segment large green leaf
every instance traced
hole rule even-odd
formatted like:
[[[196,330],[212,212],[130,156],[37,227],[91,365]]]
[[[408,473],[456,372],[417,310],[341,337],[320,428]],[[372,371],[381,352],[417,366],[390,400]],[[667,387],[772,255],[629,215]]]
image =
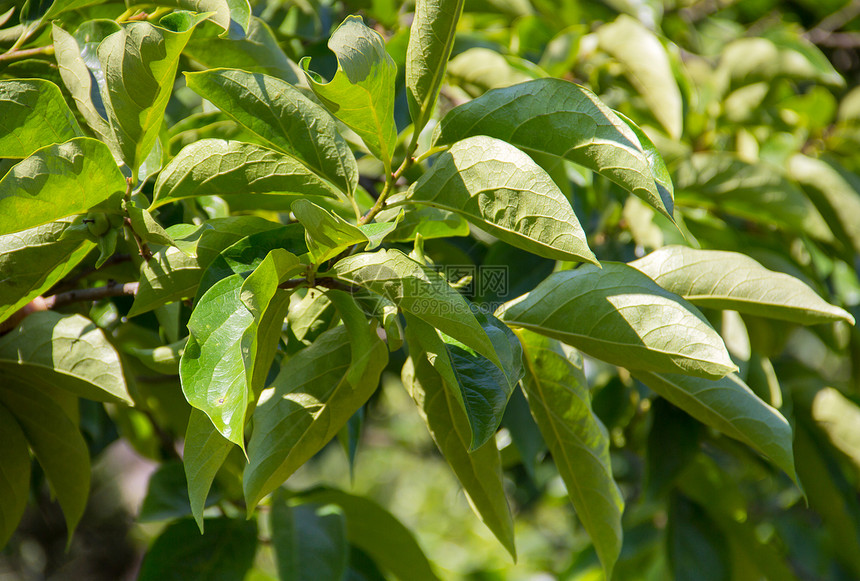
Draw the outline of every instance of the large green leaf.
[[[244,433],[245,415],[249,400],[244,361],[243,334],[254,321],[254,317],[242,303],[240,296],[244,278],[240,275],[232,275],[214,284],[203,296],[195,308],[188,323],[190,337],[180,362],[180,376],[185,397],[192,406],[205,412],[219,432],[228,440],[244,448]]]
[[[187,518],[171,523],[155,540],[144,558],[138,577],[138,581],[176,581],[193,579],[197,581],[225,581],[243,579],[252,567],[258,544],[256,521],[221,517],[207,520],[207,534],[200,535],[193,519]]]
[[[208,416],[198,409],[192,408],[185,437],[183,460],[188,489],[188,493],[192,514],[202,534],[204,530],[203,512],[208,494],[215,476],[233,447],[233,443],[223,437],[214,426]]]
[[[860,253],[860,222],[857,218],[860,214],[860,181],[856,174],[850,173],[833,161],[815,159],[798,153],[788,160],[788,174],[803,187],[824,217],[832,230],[839,235],[844,244],[856,253]]]
[[[4,469],[0,473],[0,495],[3,499],[3,509],[0,513],[0,547],[4,547],[13,533],[17,528],[26,508],[29,495],[31,464],[27,441],[21,428],[15,418],[4,406],[0,403],[0,464]]]
[[[171,93],[180,55],[195,26],[208,16],[177,11],[161,20],[162,27],[145,22],[125,23],[121,30],[105,38],[98,47],[98,56],[103,66],[106,92],[102,97],[108,106],[109,122],[125,162],[135,172],[146,159],[155,144]]]
[[[183,148],[160,173],[154,188],[153,200],[150,210],[177,199],[205,195],[245,195],[271,192],[336,197],[339,191],[294,157],[254,144],[216,139],[203,139]]]
[[[75,214],[84,213],[93,208],[104,204],[118,211],[122,194],[126,188],[126,182],[108,147],[95,139],[80,137],[62,143],[44,147],[11,168],[0,181],[0,235],[18,232]]]
[[[500,307],[498,317],[512,326],[518,326],[558,339],[595,357],[623,367],[653,371],[676,372],[703,377],[719,378],[736,369],[721,338],[697,309],[679,297],[663,289],[639,271],[624,264],[603,262],[603,270],[589,264],[573,271],[563,271],[552,274],[531,292]]]
[[[188,42],[183,53],[209,69],[222,68],[241,69],[250,73],[260,73],[272,76],[295,85],[299,84],[301,75],[299,67],[287,57],[268,25],[260,19],[252,15],[244,38],[237,38],[233,35],[224,36],[218,27],[204,25],[199,28]]]
[[[59,387],[79,396],[100,401],[133,403],[127,389],[119,356],[102,331],[91,321],[79,315],[66,315],[53,311],[45,311],[30,314],[11,332],[0,339],[0,374],[7,373],[26,378],[25,384]],[[32,389],[25,385],[19,385],[19,389]]]
[[[0,157],[9,158],[25,158],[44,146],[63,142],[83,134],[71,111],[65,101],[58,87],[50,81],[36,79],[0,81]]]
[[[186,73],[186,81],[189,87],[211,102],[228,115],[275,148],[296,157],[312,171],[335,185],[348,195],[355,191],[358,178],[358,172],[354,157],[347,143],[338,131],[336,123],[327,111],[306,97],[297,89],[284,81],[258,73],[254,74],[240,70],[216,69],[197,73]]]
[[[716,380],[712,380],[675,374],[655,373],[644,371],[635,371],[633,375],[667,400],[703,423],[716,429],[727,435],[748,445],[767,458],[797,482],[792,449],[792,428],[780,413],[756,396],[737,375],[731,374]]]
[[[674,76],[666,50],[654,33],[632,17],[622,14],[613,22],[597,28],[597,36],[600,48],[612,55],[624,68],[625,74],[641,96],[652,113],[673,140],[679,140],[683,127],[683,105],[679,88]]]
[[[310,57],[305,57],[300,63],[314,92],[332,113],[357,133],[362,139],[372,154],[383,162],[387,173],[391,173],[391,165],[397,134],[394,119],[394,88],[397,69],[396,64],[386,51],[383,39],[377,32],[364,25],[360,17],[350,15],[332,34],[327,45],[337,58],[338,66],[336,74],[330,82],[324,84],[319,76],[309,71]]]
[[[73,421],[64,410],[63,405],[41,390],[29,387],[27,374],[9,370],[4,372],[3,380],[0,384],[0,404],[10,411],[21,428],[35,456],[43,470],[62,509],[67,526],[69,544],[73,533],[85,510],[90,486],[90,460],[87,444]]]
[[[73,224],[73,219],[68,218],[12,234],[0,236],[0,278],[0,321],[5,320],[19,309],[51,287],[78,265],[95,245],[87,239],[84,231],[69,231]]]
[[[352,495],[335,489],[325,488],[317,488],[301,493],[298,497],[305,502],[313,502],[321,504],[335,504],[342,508],[347,520],[347,534],[350,542],[372,557],[375,562],[402,581],[437,581],[439,580],[410,530],[391,514],[371,500],[362,496]]]
[[[412,346],[428,353],[434,368],[447,384],[452,399],[465,414],[468,424],[469,434],[467,451],[473,452],[493,438],[502,420],[506,406],[516,385],[523,376],[522,349],[519,341],[510,329],[492,316],[477,314],[478,321],[487,333],[501,361],[501,368],[462,343],[436,331],[432,326],[406,312],[406,321]]]
[[[297,469],[327,444],[356,411],[366,402],[377,388],[379,377],[389,358],[384,344],[379,339],[359,384],[352,385],[346,378],[353,358],[349,334],[343,326],[326,331],[311,345],[292,357],[283,365],[271,388],[265,390],[253,415],[254,427],[248,448],[249,464],[244,471],[244,492],[250,514],[260,499],[278,487]]]
[[[733,310],[754,315],[775,318],[805,324],[821,323],[836,320],[845,320],[853,324],[854,319],[847,311],[827,303],[809,287],[797,278],[768,270],[756,261],[740,253],[709,250],[698,250],[681,246],[667,246],[629,264],[650,277],[662,287],[701,307]]]
[[[421,348],[421,341],[414,337],[414,328],[408,324],[406,331],[410,347],[410,357],[404,365],[402,371],[403,384],[414,399],[437,446],[455,473],[469,498],[474,511],[499,540],[512,556],[516,556],[512,517],[505,495],[501,469],[501,461],[495,441],[492,437],[480,447],[470,452],[472,439],[468,420],[451,393],[457,386],[446,386],[443,377],[435,370],[430,358],[435,357]]]
[[[598,172],[644,200],[666,216],[672,218],[673,204],[671,193],[658,188],[646,153],[636,135],[627,124],[587,89],[560,79],[539,79],[490,91],[480,97],[453,109],[441,120],[435,140],[436,144],[450,144],[469,136],[485,135],[503,140],[527,151],[543,152],[570,160]]]
[[[484,135],[461,140],[437,158],[431,169],[410,188],[406,200],[459,213],[476,225],[510,244],[539,255],[552,259],[587,261],[597,264],[597,260],[588,246],[585,234],[570,204],[549,175],[523,152],[504,142]]]
[[[154,3],[161,5],[175,6],[185,10],[202,13],[211,13],[208,19],[223,30],[223,34],[231,31],[231,20],[243,31],[247,31],[251,17],[251,8],[247,0],[158,0]]]
[[[344,282],[365,288],[390,300],[405,312],[409,312],[478,352],[498,366],[500,362],[493,345],[486,333],[474,316],[468,302],[443,279],[439,273],[413,260],[398,250],[384,250],[373,253],[360,253],[343,259],[333,266],[331,273]]]
[[[456,28],[465,0],[417,0],[414,17],[411,25],[406,57],[406,81],[408,105],[413,124],[413,141],[417,140],[418,136],[432,114],[444,76],[446,65],[453,47]]]
[[[52,35],[56,60],[63,83],[75,102],[77,108],[83,118],[100,140],[109,145],[120,156],[116,141],[106,117],[101,100],[100,92],[104,83],[104,76],[97,58],[94,54],[98,44],[104,38],[99,38],[103,33],[116,32],[110,28],[120,26],[114,22],[110,25],[101,26],[102,21],[87,21],[79,29],[75,36],[83,36],[80,41],[54,23],[52,27]]]
[[[607,580],[612,578],[612,570],[621,550],[622,540],[621,518],[625,503],[613,478],[609,454],[609,438],[607,430],[591,409],[590,395],[581,357],[576,351],[565,354],[556,341],[522,330],[519,335],[522,341],[526,365],[526,372],[522,385],[533,416],[550,451],[580,520],[590,536],[605,570]]]
[[[346,520],[342,509],[336,505],[311,503],[291,507],[282,499],[277,499],[273,504],[270,514],[272,542],[275,553],[280,581],[341,581],[345,576],[349,558]]]

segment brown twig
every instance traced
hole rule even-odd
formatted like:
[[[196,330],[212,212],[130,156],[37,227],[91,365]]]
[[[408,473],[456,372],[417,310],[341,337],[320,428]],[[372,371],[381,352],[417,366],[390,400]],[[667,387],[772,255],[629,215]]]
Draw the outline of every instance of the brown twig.
[[[0,62],[22,59],[34,56],[51,55],[54,53],[54,49],[53,45],[46,46],[28,49],[9,51],[0,55]]]
[[[132,282],[123,284],[114,283],[99,287],[71,290],[44,298],[45,309],[54,309],[71,303],[85,301],[94,301],[106,298],[120,296],[134,296],[138,290],[139,282]]]

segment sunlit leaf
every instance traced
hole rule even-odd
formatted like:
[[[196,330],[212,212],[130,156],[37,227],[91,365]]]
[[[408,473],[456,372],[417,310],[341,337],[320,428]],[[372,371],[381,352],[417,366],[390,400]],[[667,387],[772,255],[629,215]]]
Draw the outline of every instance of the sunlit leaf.
[[[0,81],[0,136],[0,157],[11,158],[26,158],[40,148],[62,142],[84,135],[57,86],[48,81],[36,79]]]

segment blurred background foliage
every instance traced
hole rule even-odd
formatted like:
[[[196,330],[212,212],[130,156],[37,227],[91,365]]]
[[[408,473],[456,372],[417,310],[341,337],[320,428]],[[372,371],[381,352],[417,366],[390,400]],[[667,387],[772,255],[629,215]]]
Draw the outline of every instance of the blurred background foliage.
[[[566,162],[537,158],[571,200],[599,259],[628,261],[669,243],[744,252],[774,270],[798,276],[826,298],[860,317],[860,3],[849,0],[467,0],[436,117],[489,89],[545,76],[556,76],[589,86],[610,106],[639,123],[665,157],[675,184],[678,228],[611,182]],[[624,549],[615,574],[616,579],[851,580],[860,576],[860,332],[841,323],[804,327],[716,311],[706,313],[723,335],[750,388],[788,417],[795,431],[795,456],[809,505],[790,481],[745,447],[703,427],[615,367],[586,360],[595,411],[611,432],[613,471],[626,500]],[[498,438],[514,510],[520,559],[515,565],[475,516],[399,383],[402,355],[394,354],[382,389],[369,404],[353,473],[343,451],[335,441],[286,483],[294,491],[326,483],[376,500],[407,524],[445,578],[484,580],[557,579],[602,579],[599,564],[519,391],[512,400]],[[96,462],[90,507],[67,553],[61,518],[42,477],[33,477],[33,507],[0,558],[0,579],[134,579],[144,549],[174,517],[189,513],[176,451],[189,412],[175,377],[156,377],[131,352],[132,342],[146,347],[144,322],[119,328],[117,322],[129,305],[116,300],[95,305],[88,315],[113,335],[149,407],[120,409],[82,401],[81,424]],[[400,131],[410,124],[402,78],[413,3],[394,0],[252,0],[254,18],[246,40],[226,40],[212,23],[198,27],[184,54],[179,70],[235,65],[298,82],[296,61],[311,55],[316,70],[330,78],[337,64],[325,42],[346,15],[358,13],[386,38],[389,52],[400,67],[396,115]],[[506,294],[478,297],[489,304],[517,296],[550,273],[555,265],[498,242],[472,237],[429,240],[424,251],[438,264],[508,266],[513,274]],[[161,133],[167,156],[204,137],[237,138],[244,130],[184,87],[179,75]],[[0,50],[11,48],[41,4],[0,2]],[[115,18],[128,9],[159,11],[160,2],[126,5],[107,2],[64,13],[66,31],[94,18]],[[1,78],[40,77],[60,81],[50,54],[0,63]],[[234,212],[266,212],[211,196],[195,207],[176,205],[177,211],[215,217]],[[241,498],[240,455],[236,450],[216,480],[220,499]],[[359,161],[364,189],[378,188],[382,166],[366,156]],[[264,550],[250,579],[270,579],[271,557]],[[36,30],[23,48],[50,44],[50,29]],[[238,510],[227,502],[217,503],[225,515]],[[116,273],[100,271],[98,276],[124,278],[119,264]]]

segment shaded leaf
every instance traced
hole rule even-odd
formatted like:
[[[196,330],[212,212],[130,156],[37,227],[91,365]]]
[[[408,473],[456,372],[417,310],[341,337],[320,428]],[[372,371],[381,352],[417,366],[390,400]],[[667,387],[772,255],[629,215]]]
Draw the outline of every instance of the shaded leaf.
[[[9,158],[26,158],[40,148],[53,144],[61,143],[83,134],[77,122],[57,86],[48,81],[36,79],[0,81],[0,142],[0,157]]]
[[[179,461],[173,460],[162,463],[158,468],[149,478],[146,495],[143,500],[138,517],[138,522],[150,522],[170,520],[187,516],[191,513],[187,484],[183,464]]]
[[[646,274],[662,287],[701,307],[732,310],[753,315],[773,318],[805,324],[814,324],[837,320],[844,320],[853,324],[853,317],[843,309],[829,304],[802,281],[789,275],[768,270],[750,257],[739,253],[711,250],[699,250],[681,246],[666,246],[628,264]]]
[[[499,453],[493,438],[470,453],[472,439],[468,420],[451,393],[458,387],[444,384],[444,380],[434,368],[430,360],[433,356],[422,349],[422,342],[415,337],[414,325],[407,325],[406,333],[410,348],[410,356],[402,370],[402,382],[415,401],[437,446],[453,470],[464,489],[476,514],[494,534],[510,554],[515,557],[516,553],[512,518],[504,491]]]
[[[3,499],[3,509],[0,513],[0,547],[4,547],[16,529],[26,508],[30,489],[30,482],[31,464],[27,441],[21,428],[14,416],[0,403],[0,464],[4,468],[0,473],[0,495]]]
[[[409,312],[478,352],[496,365],[501,364],[492,343],[476,319],[468,302],[435,271],[413,260],[398,250],[380,250],[374,253],[363,253],[344,258],[332,267],[331,273],[344,282],[363,287],[390,300],[405,312]]]
[[[200,535],[194,520],[189,518],[173,522],[156,538],[143,560],[138,579],[142,581],[177,581],[189,579],[200,581],[232,581],[243,578],[252,566],[257,547],[257,527],[255,521],[222,517],[207,520],[207,534]]]
[[[729,581],[731,576],[728,540],[703,509],[680,494],[674,494],[669,505],[667,529],[667,550],[672,572],[672,578],[678,581]]]
[[[122,194],[126,188],[126,183],[107,146],[95,139],[80,137],[63,143],[44,147],[11,168],[0,181],[0,235],[22,231],[75,214],[85,213],[94,208],[101,207],[118,211]]]
[[[94,244],[88,240],[85,229],[75,229],[73,218],[66,218],[20,232],[0,236],[0,272],[5,273],[0,280],[0,321],[5,320],[19,309],[50,288],[76,267],[93,248]]]
[[[28,387],[28,374],[15,370],[6,370],[4,374],[4,381],[0,383],[0,402],[16,419],[47,478],[63,512],[67,528],[67,538],[69,543],[86,507],[90,484],[90,461],[87,445],[75,424],[66,413],[61,404],[41,390]]]
[[[602,563],[607,579],[612,578],[612,571],[621,551],[622,535],[621,518],[625,503],[613,478],[609,454],[609,436],[607,430],[591,409],[590,396],[581,355],[573,350],[567,356],[554,340],[526,331],[519,334],[523,344],[526,372],[522,385],[532,413],[562,477],[579,519],[590,536]]]
[[[26,378],[26,383],[59,387],[79,396],[99,401],[118,402],[133,404],[127,389],[119,356],[102,331],[91,321],[79,315],[66,315],[53,311],[43,311],[30,314],[11,332],[0,338],[0,371]]]
[[[270,192],[337,197],[338,191],[333,185],[319,176],[294,157],[254,144],[216,139],[203,139],[183,148],[160,173],[155,185],[151,209],[179,199],[204,195],[245,195]]]
[[[298,468],[325,446],[349,419],[370,397],[377,388],[380,374],[387,362],[387,349],[379,339],[359,384],[352,385],[346,378],[353,358],[349,335],[345,327],[337,327],[324,333],[309,346],[292,357],[283,365],[271,388],[264,390],[254,414],[254,428],[248,448],[249,464],[244,471],[244,492],[250,514],[261,498],[278,487]]]
[[[716,429],[723,433],[748,445],[767,458],[798,483],[792,450],[792,428],[780,413],[756,396],[743,381],[734,374],[715,380],[692,377],[676,374],[653,373],[645,371],[635,371],[634,376],[667,400],[703,423]]]
[[[350,16],[332,33],[327,45],[337,58],[338,66],[334,79],[324,84],[319,76],[309,71],[310,58],[306,57],[300,62],[311,88],[330,111],[360,136],[372,154],[383,162],[387,173],[391,173],[391,163],[397,134],[394,119],[394,87],[397,70],[396,64],[386,51],[384,41],[378,33],[364,25],[360,17]]]
[[[276,557],[279,579],[283,581],[340,581],[345,576],[349,558],[346,520],[342,509],[336,505],[325,505],[310,503],[291,507],[281,498],[274,502],[270,513],[272,537],[272,543]]]
[[[305,199],[299,199],[292,204],[291,209],[296,218],[304,227],[306,232],[305,236],[311,259],[314,264],[320,264],[336,256],[351,245],[368,242],[367,236],[357,227],[347,222],[338,216]]]
[[[457,142],[450,150],[441,154],[430,169],[409,190],[407,200],[459,213],[477,226],[513,245],[542,256],[562,260],[581,260],[598,263],[588,246],[585,235],[570,204],[549,175],[520,150],[502,141],[484,136],[477,136]]]
[[[323,504],[336,504],[342,508],[347,520],[347,533],[350,543],[356,546],[368,555],[379,565],[389,571],[402,581],[435,581],[439,579],[410,531],[392,515],[376,503],[364,497],[353,495],[332,488],[315,488],[297,495],[302,501]]]
[[[642,273],[624,264],[604,262],[602,270],[588,264],[574,271],[563,271],[552,274],[531,292],[500,307],[497,315],[510,326],[519,326],[562,341],[588,354],[613,364],[633,369],[684,373],[702,377],[721,377],[737,369],[731,360],[723,341],[697,309],[679,297],[663,289]]]
[[[357,186],[358,172],[354,157],[346,141],[339,134],[336,123],[324,109],[306,97],[297,89],[281,80],[261,74],[229,69],[217,69],[196,73],[185,73],[187,85],[274,148],[297,157],[306,167],[344,192],[351,195]]]
[[[509,87],[492,90],[478,98],[453,109],[441,120],[435,140],[436,144],[450,144],[469,136],[484,135],[503,140],[523,150],[546,153],[570,160],[599,173],[641,198],[670,219],[673,209],[671,199],[664,199],[656,184],[646,152],[635,134],[627,124],[587,89],[560,79],[538,79]]]
[[[192,514],[202,534],[204,529],[203,511],[206,505],[207,498],[215,476],[233,447],[233,443],[222,436],[214,426],[208,416],[198,409],[192,407],[185,436],[183,460],[190,504]]]

